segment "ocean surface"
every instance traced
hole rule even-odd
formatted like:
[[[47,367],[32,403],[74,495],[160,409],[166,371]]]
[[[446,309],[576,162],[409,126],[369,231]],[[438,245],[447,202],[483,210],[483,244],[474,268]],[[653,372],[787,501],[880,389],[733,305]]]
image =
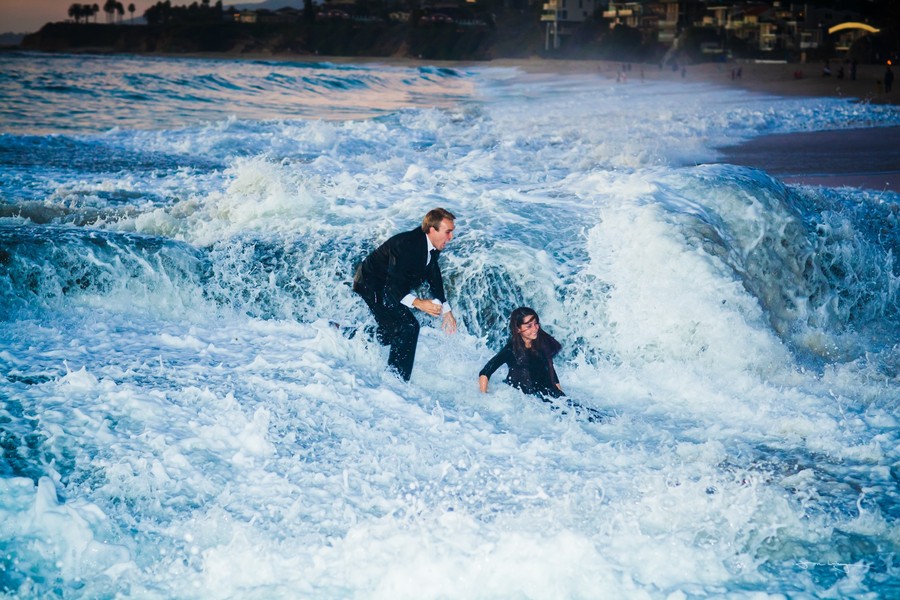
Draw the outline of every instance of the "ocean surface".
[[[718,163],[719,148],[766,134],[899,125],[900,110],[837,99],[781,98],[687,81],[618,83],[595,74],[546,75],[487,65],[455,68],[3,53],[0,64],[0,592],[10,598],[276,599],[487,599],[898,598],[900,593],[900,200],[893,191],[788,186],[763,171]],[[386,372],[386,351],[364,333],[372,318],[347,286],[357,262],[389,235],[415,226],[436,205],[457,214],[457,235],[440,258],[460,331],[449,337],[425,314],[413,379],[405,384]],[[600,424],[564,413],[504,385],[498,372],[486,396],[478,392],[477,372],[505,340],[505,318],[516,305],[531,305],[564,348],[556,364],[568,396],[607,415]],[[330,322],[361,331],[350,339]]]

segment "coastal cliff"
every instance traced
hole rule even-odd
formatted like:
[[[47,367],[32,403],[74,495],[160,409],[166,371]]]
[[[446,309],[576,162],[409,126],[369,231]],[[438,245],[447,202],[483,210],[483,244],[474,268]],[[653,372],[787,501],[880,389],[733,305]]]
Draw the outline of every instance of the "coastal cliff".
[[[60,22],[47,24],[37,32],[26,36],[21,43],[21,49],[48,52],[221,53],[283,54],[422,58],[456,60],[486,60],[499,57],[516,58],[532,56],[541,53],[543,40],[540,24],[532,15],[509,10],[498,23],[462,27],[449,23],[410,24],[406,22],[380,21],[363,22],[346,19],[303,21],[292,23],[244,23],[225,21],[210,23],[170,23],[162,25],[127,25]]]

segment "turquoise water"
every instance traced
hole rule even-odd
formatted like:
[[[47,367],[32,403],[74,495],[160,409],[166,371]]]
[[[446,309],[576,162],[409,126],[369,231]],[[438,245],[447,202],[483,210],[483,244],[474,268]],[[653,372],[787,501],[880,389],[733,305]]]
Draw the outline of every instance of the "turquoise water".
[[[890,192],[785,185],[765,172],[718,163],[717,148],[768,133],[899,124],[898,109],[831,99],[776,98],[688,82],[617,83],[594,75],[543,75],[487,66],[450,69],[244,61],[6,54],[0,56],[0,547],[0,589],[21,598],[890,598],[900,594],[900,505],[898,196]],[[346,285],[356,263],[389,234],[412,227],[435,205],[457,214],[457,235],[441,259],[460,332],[449,338],[424,316],[416,367],[408,385],[385,372],[386,351],[359,335],[347,340],[329,321],[365,326],[371,317]],[[514,306],[532,305],[564,348],[556,367],[568,395],[611,416],[601,425],[563,416],[497,382],[479,395],[477,371],[503,342],[503,321]]]

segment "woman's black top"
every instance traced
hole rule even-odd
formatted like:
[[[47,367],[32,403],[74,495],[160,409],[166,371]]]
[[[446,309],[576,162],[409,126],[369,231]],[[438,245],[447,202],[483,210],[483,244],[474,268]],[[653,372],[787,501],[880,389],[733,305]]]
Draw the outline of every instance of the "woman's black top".
[[[557,386],[559,381],[553,366],[552,357],[545,352],[535,348],[525,349],[523,357],[520,361],[516,359],[511,342],[508,342],[501,351],[488,361],[479,374],[489,377],[504,363],[510,368],[504,382],[526,393],[543,396],[558,397],[566,395]]]

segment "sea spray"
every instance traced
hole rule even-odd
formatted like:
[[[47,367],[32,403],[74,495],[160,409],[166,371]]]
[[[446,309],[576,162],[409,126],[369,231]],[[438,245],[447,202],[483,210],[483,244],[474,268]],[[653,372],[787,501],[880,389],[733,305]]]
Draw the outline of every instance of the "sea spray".
[[[0,362],[1,587],[22,597],[178,596],[188,598],[355,597],[416,598],[783,596],[893,596],[898,590],[897,350],[896,193],[787,186],[762,171],[715,164],[716,147],[765,133],[899,123],[897,109],[833,99],[771,98],[687,82],[617,84],[594,74],[542,75],[484,66],[449,71],[398,67],[126,57],[9,56],[21,81],[9,105],[27,107],[0,136]],[[369,313],[347,286],[357,262],[391,234],[415,227],[434,205],[456,213],[458,234],[440,260],[460,331],[449,338],[425,315],[412,380],[404,384],[385,370],[386,351],[371,338]],[[520,304],[537,308],[543,325],[565,345],[556,366],[568,397],[609,417],[590,424],[494,381],[488,394],[478,393],[476,372],[505,341],[508,312]],[[144,98],[110,108],[122,83],[139,87]],[[84,86],[97,97],[72,112],[68,100]],[[28,86],[43,73],[67,86],[44,91]]]

